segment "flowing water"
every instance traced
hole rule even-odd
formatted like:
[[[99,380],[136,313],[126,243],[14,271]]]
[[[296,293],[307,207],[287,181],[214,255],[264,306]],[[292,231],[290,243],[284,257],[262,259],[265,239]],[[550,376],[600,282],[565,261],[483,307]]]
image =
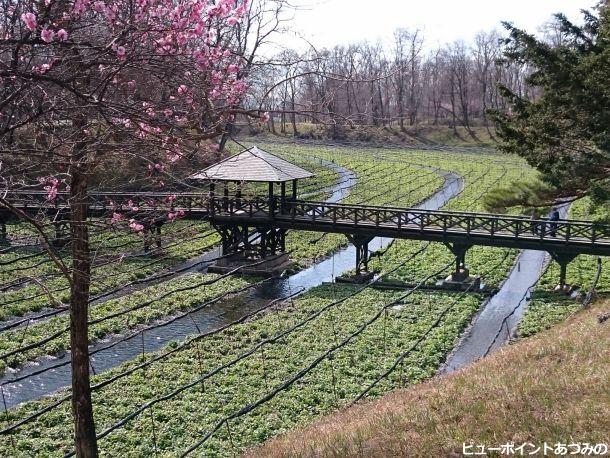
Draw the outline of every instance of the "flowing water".
[[[106,371],[126,361],[132,360],[143,352],[151,352],[162,348],[172,341],[181,341],[192,335],[217,329],[263,306],[271,299],[279,298],[318,286],[354,269],[355,265],[355,248],[351,245],[340,250],[325,260],[286,278],[275,279],[251,290],[251,292],[227,299],[171,322],[135,335],[107,349],[103,348],[114,342],[112,338],[97,342],[90,347],[91,352],[97,352],[91,356],[92,367],[95,373]],[[0,383],[10,382],[2,387],[8,407],[49,394],[70,385],[71,377],[69,354],[65,353],[61,358],[47,358],[32,364],[26,365],[13,374],[7,374],[1,379]],[[423,209],[438,209],[463,189],[463,181],[460,176],[450,172],[440,172],[445,179],[444,186],[417,207]],[[328,202],[338,202],[345,198],[357,181],[356,173],[328,161],[323,161],[323,165],[336,171],[339,177],[338,184],[329,190]],[[213,251],[189,262],[193,269],[204,272],[209,264],[203,261],[217,257],[220,253]],[[387,238],[376,238],[368,245],[371,250],[383,248],[392,241]],[[11,379],[28,375],[34,375],[10,384]],[[189,267],[188,263],[177,268]],[[62,363],[66,363],[58,367],[50,368]],[[121,340],[118,335],[114,341]]]
[[[91,351],[96,352],[91,358],[93,370],[97,373],[102,372],[133,359],[142,353],[159,350],[171,341],[181,341],[188,337],[199,333],[212,331],[262,307],[271,299],[279,298],[318,286],[354,269],[356,255],[354,245],[349,245],[326,259],[291,276],[272,280],[244,294],[216,303],[191,314],[119,342],[111,348],[103,349],[113,342],[113,337],[91,345]],[[498,294],[492,298],[473,325],[468,335],[459,345],[448,362],[448,370],[452,370],[483,355],[487,350],[508,310],[520,304],[508,326],[509,332],[517,323],[524,306],[523,299],[527,291],[537,280],[545,260],[545,253],[527,250],[521,253],[517,264]],[[68,353],[63,356],[66,364],[10,384],[11,379],[34,373],[62,362],[61,358],[47,359],[25,366],[15,373],[5,375],[0,382],[7,383],[3,388],[8,407],[49,394],[70,385],[71,376]],[[417,208],[435,210],[440,208],[461,192],[464,186],[463,179],[455,173],[439,171],[446,181],[442,188],[420,204]],[[328,167],[336,171],[339,176],[338,184],[331,189],[327,202],[338,202],[345,198],[357,181],[356,173],[330,162],[322,162]],[[220,253],[213,251],[189,262],[193,270],[205,272],[209,263],[204,261],[217,257]],[[376,237],[369,245],[370,250],[385,248],[393,239]],[[501,338],[494,343],[494,348],[503,344],[507,339]],[[120,336],[114,338],[114,343],[120,340]],[[178,267],[189,267],[188,263]]]
[[[497,294],[492,297],[476,318],[472,325],[448,359],[441,371],[449,373],[466,365],[498,349],[507,343],[516,329],[525,310],[529,297],[530,290],[538,281],[548,260],[548,255],[545,251],[529,250],[524,250],[519,254],[511,272]],[[568,207],[564,206],[559,209],[562,220],[567,215]]]

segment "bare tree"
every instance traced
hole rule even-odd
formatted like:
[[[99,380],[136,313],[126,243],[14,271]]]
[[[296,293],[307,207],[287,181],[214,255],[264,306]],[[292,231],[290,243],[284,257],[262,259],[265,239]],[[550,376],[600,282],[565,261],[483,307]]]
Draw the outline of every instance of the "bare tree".
[[[1,2],[0,81],[0,148],[2,164],[0,179],[0,206],[31,224],[39,233],[45,248],[70,285],[70,321],[72,380],[72,405],[74,417],[76,454],[83,457],[97,456],[97,448],[89,383],[88,312],[91,275],[89,188],[97,171],[112,163],[135,165],[134,179],[147,182],[149,187],[163,187],[172,166],[206,146],[205,142],[222,133],[225,122],[230,119],[247,86],[239,76],[241,63],[234,52],[235,26],[241,22],[246,10],[244,5],[222,0],[211,8],[204,2],[150,4],[119,0],[104,2],[32,2],[17,0]],[[32,215],[12,203],[10,196],[23,190],[39,189],[44,186],[48,201],[54,202],[66,213],[70,229],[71,266],[65,261],[47,237],[45,215]],[[128,225],[137,232],[145,230],[145,225],[131,220]],[[112,218],[117,221],[123,219],[120,205]],[[171,218],[177,216],[169,211],[164,217]]]

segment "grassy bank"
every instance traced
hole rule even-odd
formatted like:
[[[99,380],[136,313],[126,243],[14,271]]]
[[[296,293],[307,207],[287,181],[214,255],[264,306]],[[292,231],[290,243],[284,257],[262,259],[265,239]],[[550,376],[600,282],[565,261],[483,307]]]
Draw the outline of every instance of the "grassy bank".
[[[276,439],[251,452],[251,456],[272,457],[301,456],[462,456],[462,443],[484,444],[489,447],[497,447],[508,442],[544,444],[584,442],[597,443],[610,443],[610,322],[598,323],[598,316],[610,310],[610,300],[575,314],[557,326],[534,337],[523,340],[455,373],[403,390],[396,391],[379,399],[338,412],[309,427]]]
[[[405,126],[401,129],[399,125],[385,126],[360,125],[348,126],[341,126],[334,130],[332,126],[304,122],[296,124],[298,132],[296,138],[302,140],[340,141],[378,144],[429,145],[458,146],[462,147],[481,146],[495,147],[497,143],[491,132],[482,126],[472,127],[470,133],[462,126],[458,126],[454,129],[446,125],[435,125],[424,123],[412,126]],[[282,134],[278,128],[274,134],[265,129],[255,132],[245,129],[241,133],[242,135],[255,136],[264,139],[270,139],[295,138],[291,128]]]

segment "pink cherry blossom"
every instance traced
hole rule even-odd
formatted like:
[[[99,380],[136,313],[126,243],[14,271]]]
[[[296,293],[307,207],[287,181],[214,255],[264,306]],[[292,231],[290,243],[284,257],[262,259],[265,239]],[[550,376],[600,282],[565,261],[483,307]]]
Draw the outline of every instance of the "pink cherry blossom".
[[[186,85],[183,84],[178,87],[178,94],[183,95],[187,93],[188,91],[188,89]]]
[[[168,152],[166,155],[166,157],[169,163],[172,164],[180,160],[181,156],[180,154],[176,153]]]
[[[37,26],[37,22],[35,13],[30,12],[26,12],[28,13],[23,13],[21,16],[22,21],[25,23],[27,28],[31,31],[35,30]]]
[[[143,231],[144,230],[144,226],[133,219],[130,219],[129,226],[133,231],[138,232],[138,233]]]
[[[234,64],[231,64],[227,67],[227,71],[230,73],[235,74],[239,72],[239,68],[238,66]]]
[[[46,28],[41,31],[41,39],[47,43],[48,43],[52,42],[55,35],[55,32],[49,29]]]
[[[58,194],[60,181],[56,178],[52,176],[42,177],[38,179],[41,184],[46,185],[42,187],[47,193],[47,200],[53,202],[56,198]]]
[[[119,60],[125,60],[126,58],[126,51],[125,47],[121,46],[118,46],[116,49],[116,53]]]
[[[268,122],[270,119],[270,114],[268,112],[264,112],[266,113],[263,113],[260,119],[264,123]]]
[[[123,220],[123,215],[117,212],[113,212],[112,218],[111,221],[112,224],[115,224]]]
[[[179,210],[175,212],[169,212],[167,216],[169,221],[172,222],[176,220],[176,219],[184,216],[185,214],[186,213],[182,210]]]
[[[57,38],[61,41],[66,41],[68,38],[68,32],[64,29],[62,28],[57,31]]]
[[[135,205],[133,201],[130,199],[129,201],[128,199],[128,204],[127,204],[129,209],[133,211],[138,211],[139,209],[139,207]]]

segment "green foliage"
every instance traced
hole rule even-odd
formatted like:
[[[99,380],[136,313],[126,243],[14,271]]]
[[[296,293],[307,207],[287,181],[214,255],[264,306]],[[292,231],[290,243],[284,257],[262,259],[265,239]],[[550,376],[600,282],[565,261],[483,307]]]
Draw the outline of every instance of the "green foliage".
[[[559,267],[557,263],[551,262],[548,268],[539,280],[532,299],[527,306],[518,328],[518,335],[523,338],[549,328],[582,307],[577,300],[568,297],[563,293],[554,292],[559,280]],[[567,283],[585,293],[591,289],[597,275],[598,267],[597,257],[590,255],[580,255],[568,265],[567,274]],[[577,201],[571,206],[570,215],[573,219],[607,219],[607,213],[603,212],[601,207],[592,205],[591,198],[587,197]],[[600,292],[610,292],[610,258],[603,257],[602,262],[602,268],[596,290]]]
[[[200,235],[210,231],[211,227],[208,223],[195,223],[184,221],[179,221],[164,226],[165,251],[162,257],[153,258],[149,256],[120,256],[128,252],[136,253],[142,249],[142,239],[132,232],[120,231],[105,231],[92,236],[92,252],[102,260],[95,263],[92,273],[91,295],[96,295],[133,281],[147,277],[165,268],[171,267],[192,258],[219,241],[220,237],[215,232],[205,237]],[[0,297],[0,320],[6,319],[12,316],[21,316],[29,312],[39,311],[51,305],[47,292],[51,291],[55,298],[65,303],[69,303],[69,290],[68,283],[47,255],[37,258],[19,261],[7,268],[1,276],[1,280],[8,283],[12,280],[25,279],[26,282],[3,293]],[[0,254],[0,261],[8,262],[23,256],[19,251]],[[30,281],[31,277],[40,277],[38,282]],[[17,227],[21,230],[27,225],[22,224]],[[114,260],[110,262],[103,259],[109,257]]]
[[[544,214],[545,206],[549,206],[549,202],[552,202],[552,197],[556,190],[536,177],[532,179],[518,179],[512,182],[507,186],[501,186],[490,191],[484,198],[483,203],[485,210],[496,213],[502,213],[506,212],[508,208],[519,207],[534,207],[539,208],[540,212]]]
[[[288,334],[252,356],[221,371],[170,400],[161,403],[100,441],[101,453],[110,456],[147,456],[158,455],[176,455],[208,431],[218,420],[269,392],[357,329],[402,292],[367,290],[326,311],[322,308],[355,292],[355,286],[327,283],[250,320],[192,344],[171,342],[164,350],[180,348],[175,354],[146,368],[140,369],[93,394],[96,427],[100,432],[151,399],[166,394],[252,349],[255,345],[308,318],[313,319],[296,332]],[[419,292],[404,300],[347,346],[341,349],[292,387],[257,410],[221,429],[199,453],[203,456],[229,456],[348,403],[383,372],[428,329],[449,305],[450,311],[399,368],[371,392],[374,397],[399,386],[431,378],[483,300],[479,295]],[[356,171],[360,181],[350,192],[345,201],[402,206],[414,205],[438,189],[444,181],[433,169],[452,170],[464,177],[465,190],[446,207],[455,210],[482,210],[482,198],[500,182],[535,174],[521,159],[478,152],[404,151],[270,145],[264,148],[289,158],[314,154]],[[0,455],[38,454],[45,456],[64,455],[72,446],[69,402],[26,425],[13,434],[0,438]],[[128,329],[190,307],[246,283],[246,279],[228,279],[213,285],[177,294],[93,327],[92,332],[96,339],[114,332],[124,333]],[[294,259],[302,266],[345,245],[345,236],[322,235],[293,231],[286,241]],[[499,284],[513,264],[515,252],[477,246],[468,252],[467,263],[474,274],[484,274],[487,284]],[[181,286],[213,277],[193,274],[91,307],[92,318],[131,308],[142,301]],[[417,282],[451,261],[452,256],[443,245],[433,244],[427,252],[394,272],[393,279]],[[382,257],[373,259],[371,267],[386,271],[398,265],[423,245],[417,241],[397,241]],[[25,404],[9,411],[2,425],[17,421],[57,400],[64,392]],[[48,334],[66,325],[65,317],[32,326],[30,340]],[[142,357],[94,377],[94,383],[104,381],[142,361]],[[321,172],[312,190],[335,183],[338,176]],[[68,342],[62,339],[26,359],[61,350]],[[0,348],[13,348],[14,333],[0,336]]]
[[[509,24],[505,24],[511,36],[505,41],[504,55],[507,62],[525,65],[532,70],[526,81],[533,89],[527,92],[540,95],[531,99],[502,86],[501,91],[510,106],[510,111],[491,111],[499,135],[502,140],[501,149],[521,156],[542,172],[543,179],[556,188],[558,196],[567,196],[592,194],[599,200],[607,200],[610,195],[610,181],[607,172],[610,162],[610,66],[610,6],[601,3],[597,15],[584,12],[585,25],[581,27],[574,25],[562,15],[557,15],[555,19],[563,38],[561,44],[549,44]]]
[[[397,292],[366,291],[319,315],[297,332],[291,333],[260,351],[177,396],[154,407],[155,435],[153,439],[150,414],[141,415],[100,443],[101,452],[110,456],[146,456],[154,454],[154,439],[161,454],[173,454],[190,445],[222,417],[257,399],[351,333],[377,312],[382,305],[397,297]],[[412,296],[404,306],[389,311],[386,319],[380,319],[352,343],[319,366],[293,388],[244,418],[231,422],[229,433],[224,427],[199,453],[205,456],[225,456],[266,439],[282,431],[304,424],[333,409],[347,404],[366,386],[391,365],[397,355],[429,328],[441,311],[455,300],[451,295],[422,293]],[[274,336],[318,312],[327,304],[354,292],[353,286],[325,285],[292,302],[290,306],[229,329],[181,350],[162,362],[138,371],[96,392],[93,397],[97,428],[102,431],[138,406],[158,396],[163,395],[247,351],[267,336]],[[396,372],[375,390],[376,396],[402,383],[413,383],[431,376],[479,304],[481,298],[469,296],[462,298],[423,344],[405,362],[405,370]],[[0,438],[0,450],[11,455],[13,439],[19,450],[33,450],[42,455],[60,455],[68,451],[72,444],[68,402],[10,437]],[[52,402],[51,398],[28,403],[8,413],[10,422]],[[135,360],[94,378],[94,382],[99,382],[135,365]]]
[[[177,279],[169,280],[117,299],[108,300],[98,304],[92,304],[90,308],[89,319],[94,320],[125,311],[126,313],[89,326],[90,341],[99,340],[111,334],[123,334],[140,325],[150,323],[157,319],[173,314],[177,311],[194,307],[222,294],[245,287],[248,283],[245,279],[233,277],[226,278],[212,284],[201,284],[218,278],[218,275],[187,274]],[[37,342],[45,337],[69,328],[69,315],[63,314],[30,326],[25,332],[20,327],[0,333],[0,355]],[[55,355],[69,348],[69,333],[65,331],[62,335],[40,346],[9,358],[7,362],[10,366],[15,366],[44,355]],[[182,288],[193,288],[178,294],[167,294]]]
[[[551,327],[564,319],[579,309],[580,305],[572,299],[561,293],[553,294],[545,292],[538,294],[528,305],[527,312],[519,323],[518,332],[519,337],[528,337]]]

